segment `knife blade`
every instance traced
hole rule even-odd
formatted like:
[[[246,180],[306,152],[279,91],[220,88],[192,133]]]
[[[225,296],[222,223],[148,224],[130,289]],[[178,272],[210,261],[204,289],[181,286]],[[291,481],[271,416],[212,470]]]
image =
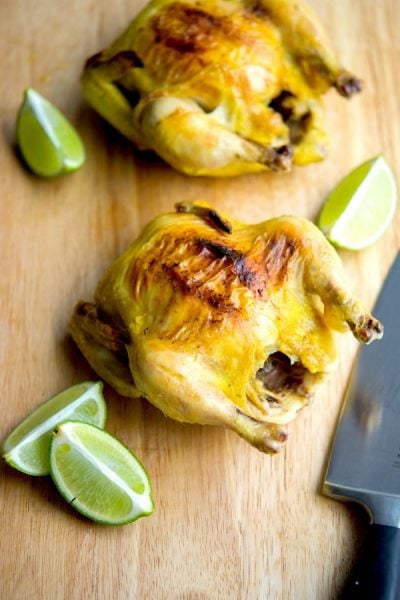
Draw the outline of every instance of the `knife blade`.
[[[359,502],[367,509],[370,517],[370,524],[364,551],[352,574],[343,594],[343,598],[369,600],[400,600],[400,254],[399,252],[386,278],[373,313],[384,325],[384,335],[381,341],[361,349],[355,363],[345,397],[322,490],[326,494],[334,498]]]

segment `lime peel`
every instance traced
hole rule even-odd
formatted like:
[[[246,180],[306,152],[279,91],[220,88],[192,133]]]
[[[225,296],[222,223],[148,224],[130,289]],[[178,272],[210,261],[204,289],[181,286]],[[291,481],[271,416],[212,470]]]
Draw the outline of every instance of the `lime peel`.
[[[112,525],[122,525],[151,514],[154,508],[149,478],[143,466],[131,451],[113,436],[92,425],[74,421],[68,421],[59,425],[53,435],[50,454],[51,476],[60,493],[71,506],[85,516],[97,522]]]
[[[27,88],[24,93],[24,100],[18,114],[17,121],[17,140],[20,151],[27,165],[34,173],[43,177],[53,177],[74,171],[81,167],[85,160],[85,150],[81,139],[74,127],[61,112],[61,111],[40,94],[31,88]]]
[[[329,240],[338,247],[353,250],[361,250],[376,242],[384,233],[392,220],[395,213],[397,201],[397,187],[395,178],[390,166],[383,155],[379,155],[361,164],[347,175],[330,194],[323,207],[318,219],[318,225]]]
[[[50,470],[49,453],[52,431],[61,422],[79,416],[80,420],[104,427],[106,416],[106,406],[102,392],[103,382],[83,382],[65,390],[54,396],[37,408],[27,417],[11,432],[2,445],[2,452],[4,460],[11,466],[29,475],[40,476],[49,474]]]

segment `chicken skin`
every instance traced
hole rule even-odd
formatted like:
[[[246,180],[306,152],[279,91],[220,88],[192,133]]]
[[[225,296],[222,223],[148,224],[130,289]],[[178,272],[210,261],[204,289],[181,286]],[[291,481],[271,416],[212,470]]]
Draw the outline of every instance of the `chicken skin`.
[[[168,416],[182,422],[219,425],[232,429],[262,452],[277,452],[287,438],[286,426],[310,400],[316,388],[337,364],[336,334],[350,330],[362,344],[382,337],[383,328],[351,293],[345,281],[339,257],[320,231],[310,222],[302,218],[286,216],[250,225],[231,220],[203,203],[180,203],[176,212],[161,215],[148,224],[139,238],[114,262],[98,285],[94,302],[81,302],[76,306],[70,325],[72,336],[95,371],[122,395],[146,398]]]
[[[113,44],[87,61],[82,78],[83,92],[89,103],[118,130],[142,149],[153,150],[175,169],[189,175],[230,176],[269,169],[288,170],[292,164],[303,165],[324,159],[327,151],[327,137],[324,130],[321,97],[332,85],[342,96],[349,97],[362,89],[360,81],[341,67],[317,18],[303,0],[152,0]]]

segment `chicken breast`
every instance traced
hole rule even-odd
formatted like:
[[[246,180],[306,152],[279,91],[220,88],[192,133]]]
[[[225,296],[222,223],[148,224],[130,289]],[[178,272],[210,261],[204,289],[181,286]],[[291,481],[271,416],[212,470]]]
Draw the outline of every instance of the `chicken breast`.
[[[297,217],[285,216],[250,225],[231,220],[204,203],[180,203],[176,212],[160,215],[146,227],[141,235],[109,269],[99,284],[93,302],[80,302],[75,309],[70,328],[73,338],[95,371],[122,395],[134,397],[143,396],[170,417],[179,421],[229,427],[263,452],[278,452],[287,437],[286,426],[310,400],[316,388],[337,365],[336,333],[350,330],[359,342],[368,343],[382,336],[383,326],[368,313],[348,289],[339,256],[312,222]]]
[[[361,90],[361,82],[341,67],[317,18],[303,0],[152,0],[113,44],[87,61],[82,78],[83,92],[89,103],[106,119],[140,148],[153,150],[175,169],[190,175],[229,176],[265,170],[288,170],[292,163],[302,165],[324,159],[327,151],[327,137],[324,130],[321,97],[332,85],[342,95],[348,97]]]

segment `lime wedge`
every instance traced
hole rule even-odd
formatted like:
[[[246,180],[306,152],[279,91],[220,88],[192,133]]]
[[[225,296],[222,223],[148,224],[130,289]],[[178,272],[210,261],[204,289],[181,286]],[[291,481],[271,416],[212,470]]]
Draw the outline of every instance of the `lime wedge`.
[[[153,503],[149,478],[144,468],[135,456],[120,442],[109,434],[94,426],[74,421],[68,421],[58,426],[53,434],[50,457],[52,478],[60,493],[71,506],[87,517],[100,523],[116,525],[128,523],[153,512]]]
[[[3,444],[2,451],[4,459],[14,468],[30,475],[41,476],[49,474],[50,470],[50,448],[52,433],[57,425],[63,421],[73,419],[91,423],[100,427],[104,427],[106,416],[106,406],[102,392],[103,384],[99,382],[84,382],[67,389],[58,394],[40,406],[33,412],[12,431]]]
[[[77,170],[85,161],[85,152],[83,144],[75,129],[59,110],[35,90],[28,88],[24,94],[24,100],[18,114],[17,123],[17,140],[22,156],[29,167],[35,174],[45,177],[52,177]]]
[[[392,170],[383,155],[380,155],[360,165],[342,180],[329,196],[324,205],[318,219],[318,225],[330,241],[338,247],[353,250],[359,250],[367,247],[380,238],[389,225],[394,215],[397,201],[397,190],[396,181]]]

